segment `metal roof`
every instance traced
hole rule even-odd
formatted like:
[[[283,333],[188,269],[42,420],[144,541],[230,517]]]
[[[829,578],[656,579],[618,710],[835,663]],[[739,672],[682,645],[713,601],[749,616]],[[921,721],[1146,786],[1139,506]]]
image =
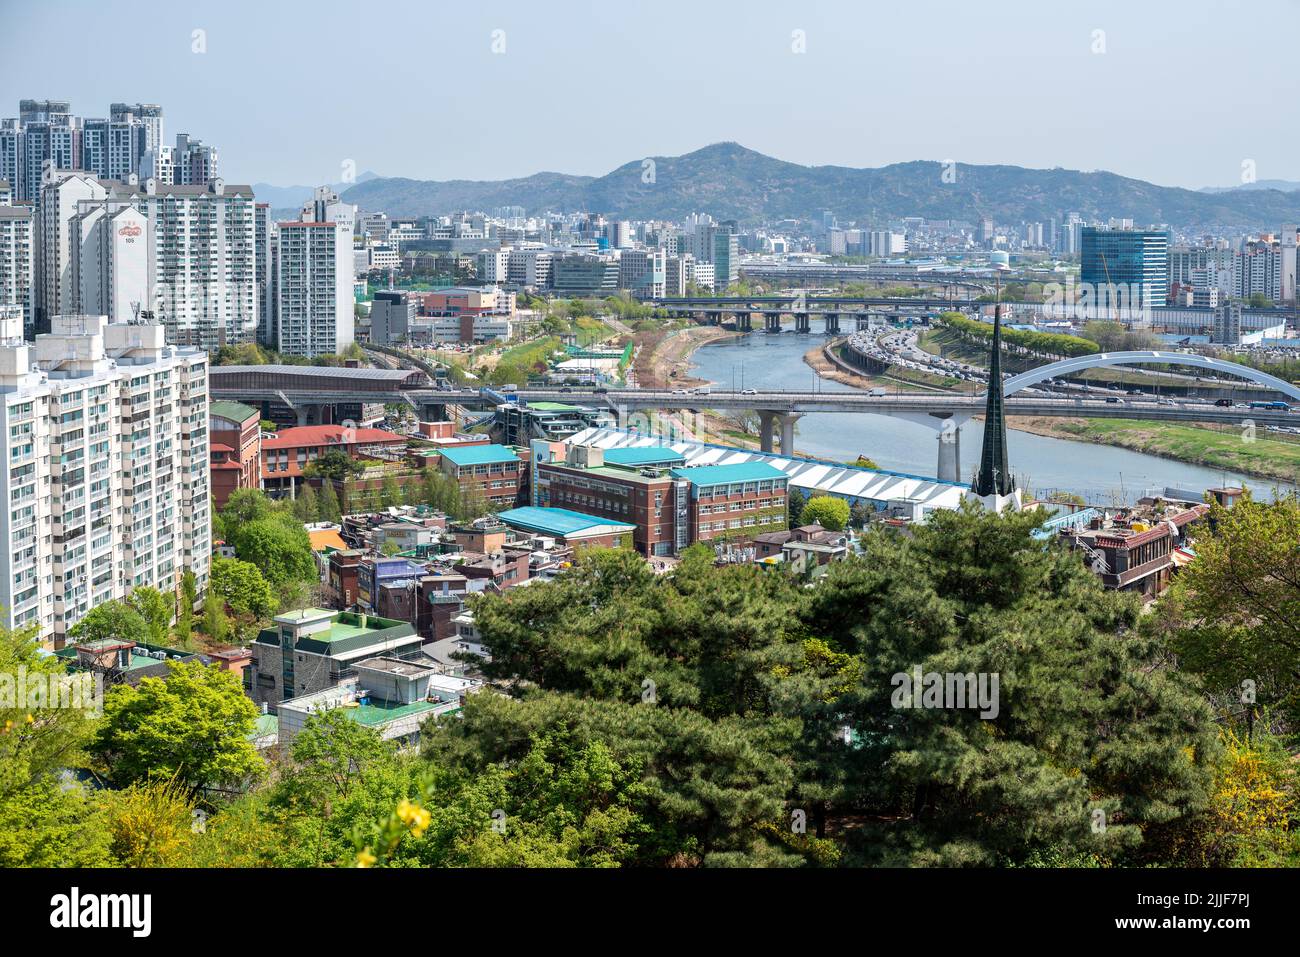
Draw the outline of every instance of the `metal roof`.
[[[520,460],[518,455],[510,449],[500,445],[480,445],[460,448],[441,448],[441,455],[457,467],[485,464],[491,464],[516,461]]]
[[[559,508],[528,506],[499,512],[497,517],[507,524],[528,530],[563,537],[602,527],[608,528],[613,531],[634,530],[635,526],[630,524]]]
[[[605,451],[604,459],[606,463],[628,466],[637,466],[653,464],[685,462],[685,458],[682,454],[666,446],[644,446],[642,447],[626,447],[609,449]]]
[[[765,462],[759,461],[751,461],[728,464],[688,466],[673,469],[671,473],[674,477],[686,479],[695,485],[711,485],[787,478],[786,473]]]
[[[345,379],[382,379],[399,381],[411,376],[421,374],[417,370],[405,369],[398,370],[302,365],[284,365],[267,364],[263,365],[224,365],[210,367],[210,377],[248,373],[262,373],[280,376],[321,376]]]

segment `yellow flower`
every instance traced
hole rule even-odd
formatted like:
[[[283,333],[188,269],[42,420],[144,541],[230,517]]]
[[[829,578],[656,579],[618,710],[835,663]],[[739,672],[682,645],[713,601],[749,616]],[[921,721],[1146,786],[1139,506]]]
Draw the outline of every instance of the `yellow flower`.
[[[377,857],[371,851],[369,847],[357,853],[356,866],[360,868],[367,868],[373,866],[377,861]]]
[[[30,712],[26,716],[26,724],[34,724],[34,717]]]

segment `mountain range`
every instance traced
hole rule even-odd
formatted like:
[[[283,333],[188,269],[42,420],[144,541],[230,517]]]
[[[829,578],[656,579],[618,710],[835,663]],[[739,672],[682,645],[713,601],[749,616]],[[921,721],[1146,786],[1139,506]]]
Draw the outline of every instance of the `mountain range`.
[[[586,210],[631,219],[679,219],[692,212],[706,212],[718,219],[753,225],[787,219],[821,223],[823,210],[831,210],[842,223],[881,224],[906,215],[977,222],[986,216],[998,223],[1045,222],[1073,211],[1088,219],[1130,218],[1139,224],[1164,223],[1188,231],[1242,231],[1277,228],[1284,222],[1300,222],[1300,194],[1273,189],[1231,190],[1219,193],[1160,186],[1108,172],[1030,169],[1006,165],[959,165],[947,179],[943,163],[918,160],[875,168],[801,165],[773,158],[733,143],[719,143],[679,156],[633,160],[600,177],[541,172],[523,178],[495,181],[432,181],[380,176],[350,187],[342,196],[366,210],[397,216],[442,215],[464,210],[490,211],[499,206],[518,205],[530,212]]]
[[[290,186],[278,186],[267,183],[254,183],[251,188],[258,202],[269,203],[273,210],[298,210],[312,196],[316,187],[296,185]],[[354,182],[330,184],[332,189],[340,194],[353,186],[378,178],[378,174],[368,171],[357,176]]]

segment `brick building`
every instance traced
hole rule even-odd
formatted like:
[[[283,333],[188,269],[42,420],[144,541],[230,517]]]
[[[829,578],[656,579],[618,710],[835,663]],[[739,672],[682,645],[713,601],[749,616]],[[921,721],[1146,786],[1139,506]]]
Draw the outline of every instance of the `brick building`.
[[[482,445],[466,447],[442,449],[438,464],[442,471],[457,481],[462,498],[477,496],[492,506],[507,507],[515,505],[519,499],[521,489],[526,487],[527,480],[526,463],[527,450],[509,448],[499,445]]]
[[[354,458],[370,453],[379,453],[386,449],[399,450],[405,447],[408,438],[384,430],[336,425],[321,425],[281,429],[271,438],[263,440],[261,451],[261,473],[262,487],[267,490],[289,489],[299,484],[306,467],[328,452],[336,450],[342,451]]]
[[[672,469],[673,478],[685,479],[690,485],[687,512],[690,542],[705,542],[719,538],[750,538],[786,527],[788,475],[766,462],[744,462],[728,465],[707,465]]]
[[[256,408],[232,401],[214,401],[209,406],[209,441],[211,493],[218,509],[223,508],[230,495],[239,488],[261,488],[261,442],[260,413]]]
[[[533,500],[537,506],[567,509],[634,525],[633,548],[646,557],[674,555],[690,543],[687,517],[689,482],[674,477],[670,471],[684,462],[683,456],[666,447],[634,447],[604,450],[594,447],[558,444],[534,449],[539,458],[536,468],[536,488]],[[556,459],[552,455],[562,451],[564,458]]]

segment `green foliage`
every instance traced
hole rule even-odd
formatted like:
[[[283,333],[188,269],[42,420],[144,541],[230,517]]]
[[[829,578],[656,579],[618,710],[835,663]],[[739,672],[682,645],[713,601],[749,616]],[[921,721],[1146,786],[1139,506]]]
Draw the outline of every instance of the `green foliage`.
[[[281,513],[237,526],[231,538],[238,557],[257,566],[274,588],[281,589],[294,583],[316,581],[318,574],[308,535],[303,527],[289,516],[287,522]]]
[[[235,559],[215,558],[212,563],[209,588],[211,596],[223,604],[235,618],[239,641],[248,640],[259,622],[273,614],[277,607],[276,597],[270,584],[255,564]]]
[[[1062,334],[1046,333],[1010,328],[1004,325],[1002,329],[1002,337],[1005,344],[1039,355],[1054,359],[1089,355],[1102,351],[1097,343],[1084,338]],[[965,337],[983,341],[991,340],[993,332],[992,324],[969,318],[959,313],[951,312],[942,314],[938,319],[945,325],[959,332]]]
[[[859,657],[864,671],[859,687],[836,702],[836,719],[852,728],[857,744],[842,751],[843,777],[831,781],[874,821],[856,833],[847,851],[852,862],[918,865],[1028,863],[1035,854],[1078,855],[1116,862],[1142,861],[1144,840],[1159,845],[1159,831],[1180,826],[1206,807],[1217,744],[1208,709],[1189,682],[1172,669],[1159,646],[1132,634],[1138,606],[1130,597],[1105,592],[1074,554],[1030,537],[1039,519],[1034,513],[1001,516],[971,509],[935,514],[908,539],[880,529],[864,537],[865,558],[837,564],[811,594],[807,620],[839,651]],[[997,716],[985,719],[974,709],[899,706],[896,680],[916,667],[927,673],[999,675]],[[1093,832],[1091,815],[1098,809],[1106,815],[1105,831]]]
[[[358,475],[365,471],[365,467],[361,462],[339,449],[330,449],[309,464],[304,470],[304,474],[311,478],[317,478],[341,480]]]
[[[167,642],[176,604],[174,593],[165,595],[155,588],[148,586],[136,586],[127,598],[129,605],[144,619],[151,643],[164,646]]]
[[[317,522],[320,509],[316,492],[310,482],[304,482],[297,491],[296,497],[293,501],[292,510],[295,517],[300,523],[305,524]]]
[[[90,609],[85,616],[69,629],[69,636],[79,642],[105,640],[109,639],[140,642],[148,642],[151,636],[149,625],[139,612],[125,601],[112,600]]]
[[[136,782],[173,779],[191,791],[210,786],[239,784],[257,776],[264,767],[251,742],[258,710],[244,694],[238,675],[193,661],[167,661],[167,677],[143,677],[138,686],[116,685],[106,695],[103,721],[91,746],[92,752],[105,764],[111,782],[124,788]]]
[[[1185,669],[1203,676],[1208,690],[1224,695],[1231,711],[1240,711],[1245,691],[1253,692],[1254,703],[1279,710],[1294,725],[1300,718],[1300,677],[1295,666],[1300,657],[1300,521],[1300,499],[1286,495],[1271,503],[1255,501],[1247,495],[1230,509],[1213,503],[1207,521],[1196,528],[1194,540],[1197,560],[1184,568],[1161,603],[1160,630]]]
[[[801,514],[807,499],[803,492],[796,488],[790,487],[787,493],[788,524],[791,529],[798,527]]]
[[[186,645],[191,640],[193,628],[193,607],[197,599],[197,585],[195,573],[187,567],[182,575],[181,586],[181,594],[178,606],[176,634],[182,645]]]
[[[328,480],[322,483],[321,493],[318,497],[318,511],[317,520],[327,522],[337,523],[342,520],[341,506],[333,482]]]
[[[850,518],[850,508],[847,500],[830,496],[814,496],[808,500],[799,513],[799,525],[818,524],[829,531],[841,531],[847,526]]]

